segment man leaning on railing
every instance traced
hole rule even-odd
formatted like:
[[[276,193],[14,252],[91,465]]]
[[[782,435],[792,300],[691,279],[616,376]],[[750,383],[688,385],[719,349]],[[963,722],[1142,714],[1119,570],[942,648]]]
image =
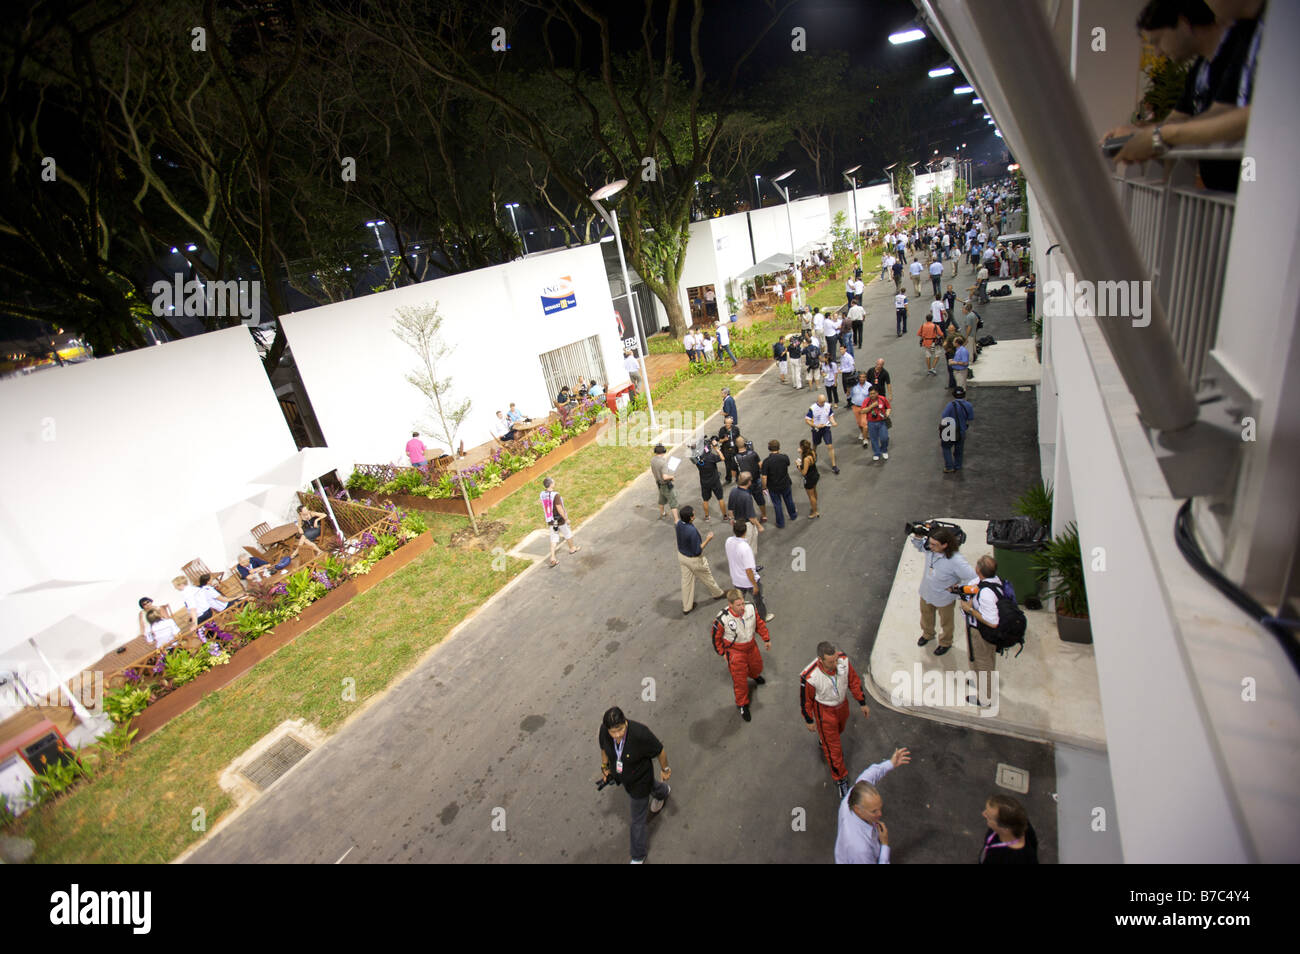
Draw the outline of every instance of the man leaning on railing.
[[[1176,62],[1195,56],[1182,96],[1173,111],[1159,123],[1117,126],[1103,137],[1103,141],[1128,136],[1114,158],[1117,163],[1144,161],[1159,158],[1175,147],[1204,146],[1242,141],[1247,128],[1265,4],[1264,0],[1151,0],[1138,16],[1137,27],[1148,43]],[[1201,160],[1201,179],[1207,188],[1236,192],[1239,169],[1239,161]]]

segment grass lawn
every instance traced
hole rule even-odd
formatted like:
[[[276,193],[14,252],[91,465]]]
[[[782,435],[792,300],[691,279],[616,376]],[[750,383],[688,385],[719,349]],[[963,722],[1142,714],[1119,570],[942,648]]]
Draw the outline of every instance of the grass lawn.
[[[808,304],[810,308],[836,307],[845,304],[844,277],[828,280],[815,291],[808,295]],[[879,280],[879,272],[883,255],[883,249],[866,250],[865,259],[863,275],[864,282],[869,285],[874,280]]]
[[[216,784],[219,772],[282,721],[301,718],[329,732],[407,673],[421,656],[529,564],[486,549],[449,548],[451,534],[468,526],[468,516],[425,515],[439,545],[384,582],[365,593],[228,686],[212,694],[121,757],[99,766],[94,780],[20,818],[6,833],[35,840],[37,863],[158,863],[170,861],[202,836],[191,827],[201,807],[209,830],[234,803]],[[649,447],[606,446],[595,443],[551,468],[573,522],[579,525],[649,466]],[[541,476],[494,507],[481,521],[501,521],[506,527],[493,545],[509,549],[540,526]],[[719,389],[726,384],[736,394],[747,385],[724,373],[692,377],[657,401],[656,412],[715,411],[720,405]],[[343,701],[344,679],[355,679],[355,701]]]

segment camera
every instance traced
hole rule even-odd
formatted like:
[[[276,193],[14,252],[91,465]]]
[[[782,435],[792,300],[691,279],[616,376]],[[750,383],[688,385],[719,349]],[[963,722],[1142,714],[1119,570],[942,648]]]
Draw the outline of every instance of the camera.
[[[921,537],[926,537],[929,533],[930,527],[928,522],[914,522],[910,521],[905,523],[905,532],[914,536]]]
[[[610,785],[616,785],[620,784],[615,776],[612,774],[607,778],[603,777],[595,782],[597,791],[603,791],[604,788]]]
[[[958,595],[974,596],[978,594],[979,590],[978,585],[955,584],[947,588],[949,592]]]
[[[939,529],[949,530],[954,536],[958,546],[964,545],[968,537],[960,525],[935,519],[925,521],[909,521],[905,523],[905,532],[918,538],[928,537],[931,533]]]

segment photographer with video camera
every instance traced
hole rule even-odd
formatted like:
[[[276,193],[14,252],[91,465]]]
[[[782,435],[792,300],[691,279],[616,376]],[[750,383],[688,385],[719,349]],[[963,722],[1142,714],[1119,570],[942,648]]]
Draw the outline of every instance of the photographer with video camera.
[[[667,781],[671,774],[663,745],[648,727],[640,723],[628,721],[620,707],[613,707],[605,712],[598,735],[602,766],[602,779],[596,784],[599,791],[611,783],[622,785],[631,799],[631,831],[630,836],[631,864],[643,864],[648,852],[647,818],[661,810],[671,791]],[[655,759],[659,759],[661,780],[655,780],[653,765]]]
[[[908,523],[905,528],[911,536],[911,544],[925,555],[925,569],[919,590],[921,635],[916,645],[923,647],[935,638],[935,619],[937,614],[941,628],[938,645],[933,653],[941,657],[951,649],[954,637],[955,605],[957,597],[949,588],[963,584],[976,574],[967,560],[958,553],[959,541],[957,534],[947,526],[934,521],[922,523]]]

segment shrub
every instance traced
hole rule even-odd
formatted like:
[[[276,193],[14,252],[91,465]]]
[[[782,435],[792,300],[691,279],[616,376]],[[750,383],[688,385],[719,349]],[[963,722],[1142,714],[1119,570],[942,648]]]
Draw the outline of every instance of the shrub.
[[[138,686],[126,686],[106,692],[104,699],[104,710],[113,722],[120,725],[128,722],[146,708],[149,702],[151,693],[149,688]]]
[[[358,471],[354,471],[347,481],[346,486],[350,492],[373,492],[377,491],[380,485],[379,479],[371,475],[362,473]]]

